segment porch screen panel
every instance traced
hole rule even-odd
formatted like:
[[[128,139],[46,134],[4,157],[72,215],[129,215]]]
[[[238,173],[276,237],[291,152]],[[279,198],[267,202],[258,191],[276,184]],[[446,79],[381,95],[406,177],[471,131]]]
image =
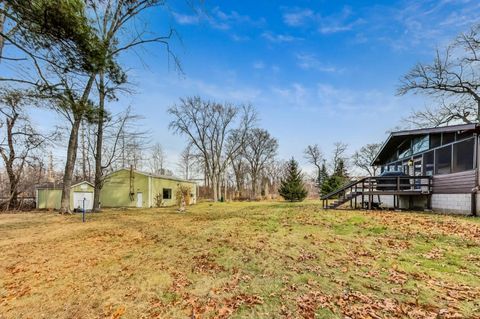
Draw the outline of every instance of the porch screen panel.
[[[474,161],[473,162],[474,152],[474,139],[468,139],[453,145],[453,155],[452,172],[460,172],[470,170],[472,170]]]
[[[437,149],[435,152],[435,174],[447,174],[451,173],[451,166],[452,158],[451,153],[452,149],[451,145],[445,147]]]
[[[434,171],[434,151],[430,151],[423,154],[423,166],[424,164],[423,170],[423,174],[425,175],[432,176]]]

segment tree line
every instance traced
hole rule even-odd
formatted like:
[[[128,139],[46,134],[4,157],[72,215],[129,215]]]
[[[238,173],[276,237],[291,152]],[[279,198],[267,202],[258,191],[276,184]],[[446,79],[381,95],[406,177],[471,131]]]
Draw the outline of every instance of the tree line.
[[[158,8],[168,10],[167,3],[159,0],[67,0],[5,0],[0,3],[0,62],[2,69],[0,76],[0,154],[5,170],[5,177],[8,182],[6,208],[17,206],[19,193],[29,185],[40,182],[45,176],[51,174],[51,163],[44,163],[47,150],[57,143],[65,145],[64,169],[61,174],[62,184],[61,213],[69,212],[70,187],[76,178],[92,180],[95,186],[94,209],[100,209],[99,195],[106,173],[129,164],[138,169],[145,165],[145,153],[150,151],[147,165],[156,174],[172,174],[165,164],[165,155],[160,144],[147,149],[149,134],[136,125],[140,119],[131,109],[115,113],[114,104],[124,94],[132,94],[132,87],[128,77],[128,67],[120,58],[140,46],[155,44],[161,46],[178,71],[182,72],[180,62],[170,48],[170,43],[178,35],[171,26],[164,34],[157,34],[138,21],[143,14]],[[168,109],[171,131],[185,137],[189,142],[180,157],[179,168],[187,179],[201,174],[213,200],[226,200],[229,190],[232,198],[256,199],[278,194],[286,171],[292,171],[292,163],[277,160],[278,141],[266,130],[258,126],[258,116],[253,106],[210,101],[197,97],[186,97]],[[409,93],[425,94],[433,98],[434,105],[414,112],[405,121],[414,127],[437,126],[461,122],[465,123],[478,122],[480,114],[480,79],[477,66],[479,61],[480,25],[476,25],[456,38],[443,50],[437,50],[432,63],[418,63],[401,80],[397,93],[401,95]],[[380,144],[368,144],[356,151],[349,159],[346,155],[347,144],[336,143],[329,159],[324,157],[318,145],[309,145],[305,151],[306,158],[316,169],[314,180],[320,194],[325,194],[337,188],[351,178],[349,167],[356,167],[369,176],[377,174],[377,168],[369,166]],[[31,114],[37,107],[63,117],[63,127],[40,129],[32,125]]]

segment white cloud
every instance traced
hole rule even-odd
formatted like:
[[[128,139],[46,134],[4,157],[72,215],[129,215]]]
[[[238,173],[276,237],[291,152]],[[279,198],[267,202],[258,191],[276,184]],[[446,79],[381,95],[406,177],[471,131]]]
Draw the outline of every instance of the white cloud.
[[[305,24],[311,19],[315,17],[315,12],[310,9],[294,9],[293,11],[285,12],[283,15],[283,19],[284,23],[290,26],[301,26]]]
[[[265,19],[254,19],[247,15],[243,15],[235,11],[231,11],[227,12],[223,11],[218,7],[214,7],[211,11],[198,10],[195,14],[186,14],[177,12],[173,12],[172,14],[176,22],[182,25],[193,25],[205,22],[213,28],[221,30],[230,30],[235,25],[247,25],[255,27],[262,27],[265,23]]]
[[[283,20],[286,25],[294,27],[297,27],[310,25],[317,29],[318,32],[322,34],[329,34],[350,31],[355,27],[363,23],[363,19],[356,18],[350,7],[344,6],[340,12],[329,15],[324,15],[320,12],[316,12],[311,9],[303,9],[295,8],[286,10],[283,15]]]
[[[255,63],[254,61],[253,68],[256,69],[264,69],[265,67],[265,63],[262,61],[256,61]]]
[[[262,37],[269,41],[274,43],[291,42],[304,39],[290,35],[284,34],[277,34],[270,32],[264,32],[263,34],[262,32]]]
[[[322,63],[315,55],[311,54],[307,54],[301,53],[303,54],[297,54],[296,57],[297,61],[297,65],[301,68],[307,70],[316,70],[321,72],[332,73],[343,71],[344,70],[340,70],[333,66]]]
[[[232,40],[234,40],[236,42],[244,42],[250,40],[250,37],[241,35],[233,34],[231,36]]]
[[[200,23],[200,16],[198,15],[189,15],[173,12],[173,16],[177,23],[181,24],[182,25],[192,25]]]
[[[355,18],[351,8],[347,6],[343,8],[341,12],[333,15],[324,17],[320,17],[319,22],[319,26],[318,31],[323,34],[329,34],[341,32],[351,31],[357,26],[363,23],[363,19]]]
[[[266,91],[263,96],[271,101],[278,101],[278,105],[305,111],[326,114],[330,116],[337,116],[346,115],[345,111],[356,111],[348,114],[373,116],[371,112],[374,111],[377,117],[382,114],[388,113],[395,109],[401,107],[400,98],[387,93],[372,89],[368,90],[359,90],[333,86],[329,84],[319,83],[311,85],[307,85],[299,83],[294,83],[285,87],[279,86],[271,87],[269,98]]]

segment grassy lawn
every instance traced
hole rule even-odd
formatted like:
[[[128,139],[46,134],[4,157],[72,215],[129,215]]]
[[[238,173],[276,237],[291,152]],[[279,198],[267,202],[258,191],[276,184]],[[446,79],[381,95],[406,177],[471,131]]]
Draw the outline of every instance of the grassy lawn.
[[[81,215],[63,216],[52,213],[0,215],[0,318],[288,318],[382,318],[386,317],[425,318],[480,318],[480,219],[410,213],[331,211],[321,211],[319,203],[308,202],[300,204],[280,203],[264,203],[200,204],[190,208],[186,214],[177,214],[173,208],[141,210],[112,210],[89,216],[87,223],[81,224]]]

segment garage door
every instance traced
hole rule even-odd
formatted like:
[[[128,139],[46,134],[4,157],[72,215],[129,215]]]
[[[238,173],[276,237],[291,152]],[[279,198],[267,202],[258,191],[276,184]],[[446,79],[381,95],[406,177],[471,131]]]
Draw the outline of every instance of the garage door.
[[[74,202],[74,209],[77,209],[82,210],[83,208],[84,198],[85,200],[85,209],[90,211],[93,207],[93,193],[91,192],[74,192],[73,196]]]

